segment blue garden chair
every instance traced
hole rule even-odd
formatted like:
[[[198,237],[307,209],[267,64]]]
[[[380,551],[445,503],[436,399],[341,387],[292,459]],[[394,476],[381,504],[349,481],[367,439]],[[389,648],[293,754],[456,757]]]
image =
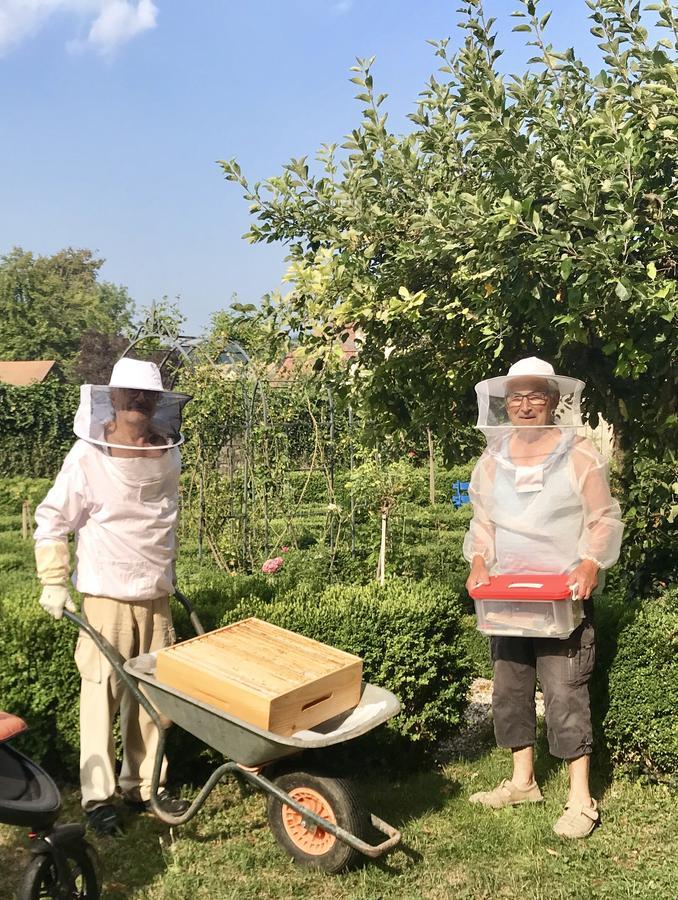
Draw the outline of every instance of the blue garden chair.
[[[452,484],[453,494],[452,492],[451,502],[458,510],[462,505],[470,503],[470,500],[468,492],[470,483],[466,482],[457,481]]]

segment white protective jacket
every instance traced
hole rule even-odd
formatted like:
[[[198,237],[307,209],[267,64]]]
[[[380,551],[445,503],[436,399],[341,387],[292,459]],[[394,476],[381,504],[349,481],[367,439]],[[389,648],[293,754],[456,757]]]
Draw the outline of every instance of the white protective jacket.
[[[69,575],[68,534],[75,531],[77,564],[72,581],[79,592],[130,601],[151,599],[173,593],[173,572],[176,553],[176,527],[178,511],[178,488],[181,465],[179,449],[169,449],[159,457],[113,458],[101,448],[79,439],[66,457],[54,484],[36,511],[36,559],[39,578],[43,584],[66,583]]]
[[[606,465],[591,443],[586,438],[564,435],[557,447],[542,464],[532,467],[515,466],[508,457],[507,442],[503,443],[503,452],[487,448],[473,470],[469,491],[474,513],[464,544],[464,556],[470,563],[477,554],[484,559],[491,575],[521,573],[568,573],[584,559],[592,559],[602,570],[611,567],[618,559],[623,529],[619,504],[610,494]]]

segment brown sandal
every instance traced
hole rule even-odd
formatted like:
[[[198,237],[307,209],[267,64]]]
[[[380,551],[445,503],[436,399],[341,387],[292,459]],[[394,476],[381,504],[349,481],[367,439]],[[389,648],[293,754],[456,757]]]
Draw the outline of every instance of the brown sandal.
[[[577,839],[589,836],[600,821],[600,817],[597,807],[597,803],[593,798],[591,807],[580,805],[575,806],[570,803],[566,804],[564,812],[554,825],[553,829],[556,834],[566,838]]]
[[[507,806],[513,806],[528,802],[540,802],[544,800],[536,781],[526,789],[517,788],[511,781],[504,779],[499,786],[490,791],[483,791],[475,793],[468,798],[471,803],[483,805],[495,809],[501,809]]]

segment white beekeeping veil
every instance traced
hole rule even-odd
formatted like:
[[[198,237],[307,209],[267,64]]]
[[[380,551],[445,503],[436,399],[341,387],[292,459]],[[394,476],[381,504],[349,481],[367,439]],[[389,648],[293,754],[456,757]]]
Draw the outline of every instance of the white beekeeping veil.
[[[506,434],[516,428],[536,428],[528,416],[511,416],[510,400],[516,401],[519,394],[527,396],[525,402],[529,407],[529,395],[545,394],[549,408],[548,420],[540,427],[573,428],[582,427],[581,410],[581,396],[585,383],[575,378],[555,374],[552,364],[535,357],[523,359],[511,366],[506,375],[490,378],[478,383],[475,387],[478,400],[478,415],[477,426],[490,441],[500,434]],[[532,406],[533,413],[540,407]]]
[[[155,363],[123,357],[115,365],[108,385],[82,385],[80,389],[80,404],[74,420],[74,432],[79,438],[100,446],[129,449],[130,444],[117,442],[116,437],[116,416],[130,414],[146,420],[145,425],[148,435],[148,446],[133,446],[140,450],[163,450],[178,446],[185,440],[181,432],[182,409],[190,399],[190,395],[164,390],[160,371]]]
[[[489,453],[502,468],[511,470],[517,491],[526,493],[541,490],[545,469],[569,448],[578,428],[582,427],[581,412],[581,395],[585,384],[577,379],[556,374],[551,364],[535,357],[523,359],[511,366],[507,374],[482,381],[475,386],[478,399],[478,417],[477,426],[485,435]]]

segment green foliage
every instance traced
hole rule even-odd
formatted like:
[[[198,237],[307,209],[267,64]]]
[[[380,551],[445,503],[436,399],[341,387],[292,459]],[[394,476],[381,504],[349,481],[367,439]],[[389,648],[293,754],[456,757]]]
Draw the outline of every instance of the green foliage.
[[[214,313],[211,319],[209,337],[202,356],[217,361],[220,353],[227,347],[229,341],[234,341],[240,345],[251,359],[259,363],[279,363],[285,354],[286,345],[285,336],[279,332],[275,318],[267,316],[262,309],[251,304],[243,304],[234,301],[228,309]]]
[[[517,19],[535,53],[526,74],[506,76],[497,70],[497,38],[479,0],[462,5],[464,44],[452,54],[449,38],[433,43],[439,67],[424,89],[408,135],[391,133],[372,74],[374,60],[360,60],[352,69],[363,117],[341,147],[324,146],[318,155],[318,175],[304,158],[290,161],[280,176],[251,187],[234,161],[221,163],[226,178],[242,186],[254,216],[248,240],[284,242],[289,248],[289,292],[270,307],[296,333],[309,355],[326,358],[341,332],[353,328],[360,346],[345,388],[373,436],[396,435],[418,442],[428,426],[448,459],[465,459],[478,453],[477,436],[459,434],[459,424],[473,421],[473,384],[533,352],[554,362],[558,369],[587,379],[586,413],[594,426],[600,414],[613,426],[620,448],[635,455],[638,442],[647,441],[647,463],[624,466],[624,493],[645,493],[644,478],[657,479],[657,494],[629,504],[634,560],[661,579],[666,558],[673,552],[668,541],[669,517],[656,529],[657,510],[666,506],[664,485],[676,479],[657,472],[678,433],[675,324],[678,307],[676,152],[678,145],[678,83],[676,79],[676,20],[669,0],[646,7],[617,0],[588,0],[592,30],[601,50],[603,70],[594,75],[571,49],[556,50],[545,35],[549,14],[538,0],[523,0]],[[652,44],[645,19],[667,33]]]
[[[33,510],[41,502],[51,485],[51,478],[35,478],[20,476],[0,477],[0,512],[19,514],[24,500],[28,500]],[[16,524],[20,525],[20,515]]]
[[[490,641],[487,635],[480,632],[476,627],[477,621],[475,615],[468,615],[463,618],[463,624],[462,637],[469,662],[470,673],[473,678],[479,677],[489,679],[493,677],[492,663],[490,651]]]
[[[274,588],[264,575],[232,575],[218,569],[213,564],[199,561],[192,553],[182,552],[177,564],[177,586],[188,599],[207,631],[215,628],[227,610],[239,603],[245,603],[252,599],[261,599],[270,600],[274,594]],[[178,602],[174,601],[172,607],[175,628],[179,641],[193,636],[193,629],[183,608]]]
[[[56,359],[67,371],[76,363],[82,334],[88,331],[116,334],[130,325],[132,304],[126,289],[96,279],[104,260],[94,258],[89,250],[68,248],[49,257],[39,256],[16,248],[0,260],[0,310],[3,326],[0,336],[0,358],[17,360]]]
[[[388,516],[396,509],[400,501],[414,494],[419,475],[412,464],[404,460],[390,463],[385,463],[373,457],[356,467],[347,485],[348,490],[353,492],[356,504],[365,508],[374,513]]]
[[[323,172],[316,178],[304,160],[292,160],[281,176],[251,188],[233,163],[222,163],[226,177],[243,185],[256,220],[249,232],[250,241],[282,240],[290,245],[290,292],[281,304],[305,341],[318,343],[350,324],[362,335],[354,385],[378,413],[402,407],[400,419],[424,416],[445,440],[453,428],[450,415],[476,380],[506,366],[530,348],[589,378],[589,412],[601,412],[628,444],[648,428],[667,442],[675,426],[666,421],[675,410],[675,343],[671,339],[676,311],[675,171],[678,97],[674,40],[651,46],[637,5],[630,10],[619,0],[589,3],[594,34],[600,42],[605,69],[594,77],[572,50],[556,51],[544,35],[547,18],[537,0],[524,3],[519,30],[527,32],[536,54],[527,75],[505,77],[496,70],[496,36],[479,0],[462,7],[465,43],[451,55],[448,40],[433,42],[441,66],[423,91],[411,134],[401,138],[389,132],[373,82],[372,60],[359,60],[354,69],[363,119],[344,144],[348,156],[340,167],[335,147],[325,147],[318,157]]]
[[[0,477],[13,476],[20,477],[16,484],[23,478],[37,478],[55,475],[64,457],[74,442],[73,420],[78,401],[78,388],[64,384],[53,378],[44,382],[25,387],[16,387],[0,383]],[[0,492],[0,503],[4,503],[4,495]]]
[[[412,741],[428,744],[448,734],[460,721],[468,679],[468,666],[461,638],[460,610],[456,600],[443,591],[405,580],[390,579],[383,588],[373,584],[364,586],[334,585],[319,593],[311,595],[301,592],[270,603],[263,601],[239,605],[224,617],[224,624],[249,616],[254,616],[363,657],[365,679],[392,690],[401,700],[402,710],[392,724],[397,732]]]
[[[622,553],[622,564],[631,577],[630,587],[634,595],[648,595],[656,591],[657,587],[674,584],[678,577],[678,529],[675,524],[678,517],[678,456],[670,448],[660,459],[656,455],[656,450],[648,440],[638,442],[624,455],[626,489],[623,496],[623,516],[625,531]]]
[[[634,774],[643,773],[655,778],[675,777],[678,772],[678,663],[678,589],[672,588],[656,600],[646,602],[639,606],[634,619],[621,633],[616,656],[609,675],[609,708],[605,721],[605,730],[614,763]]]
[[[22,740],[22,750],[63,778],[76,777],[79,749],[78,701],[80,680],[73,658],[74,649],[77,636],[75,628],[65,620],[57,623],[41,609],[38,603],[39,585],[22,574],[21,579],[13,572],[8,576],[3,576],[3,586],[0,595],[0,657],[2,669],[0,680],[0,707],[27,720],[30,730]]]

